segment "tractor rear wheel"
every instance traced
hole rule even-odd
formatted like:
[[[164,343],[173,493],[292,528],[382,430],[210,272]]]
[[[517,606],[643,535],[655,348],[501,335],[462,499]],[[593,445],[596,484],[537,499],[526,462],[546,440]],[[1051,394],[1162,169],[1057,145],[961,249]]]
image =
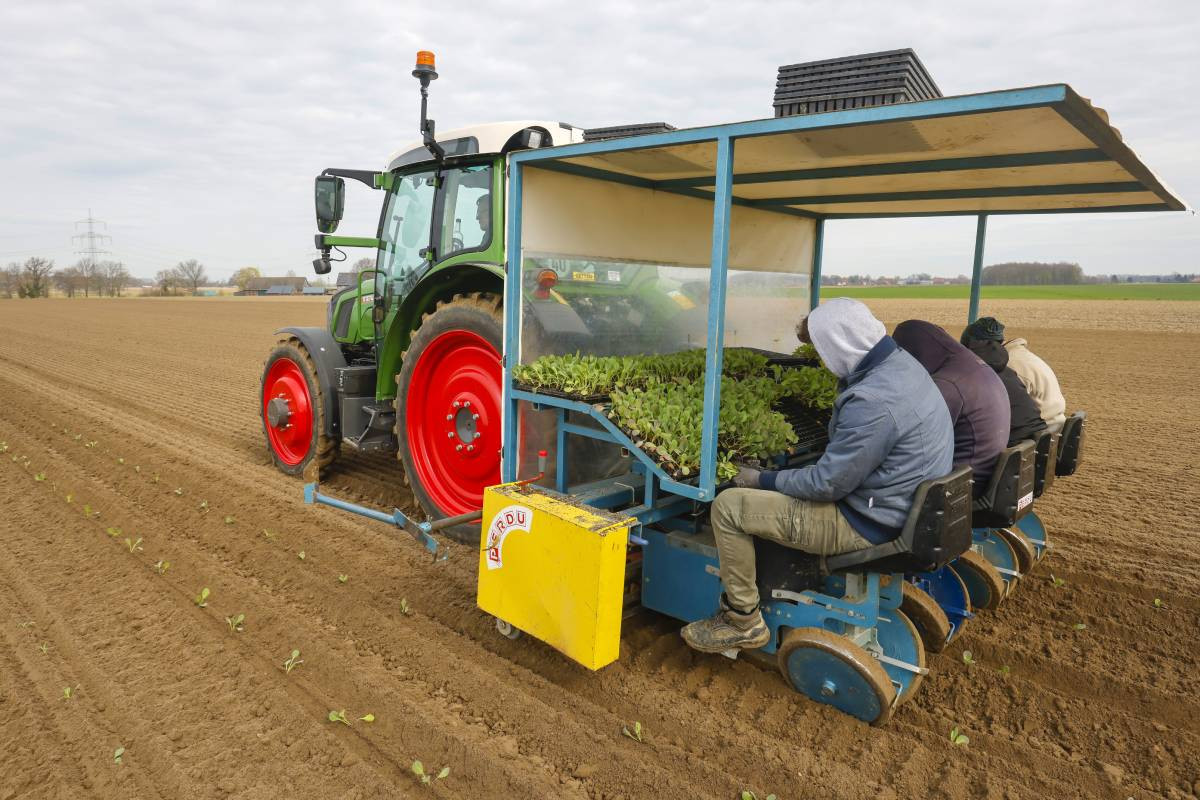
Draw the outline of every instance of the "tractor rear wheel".
[[[324,434],[326,413],[319,389],[316,365],[306,347],[295,336],[282,336],[267,359],[261,382],[260,409],[267,446],[272,462],[282,471],[291,475],[302,474],[312,464],[324,469],[338,456],[339,441]]]
[[[483,488],[500,482],[501,442],[501,404],[503,320],[499,296],[475,292],[440,302],[433,311],[424,315],[406,350],[397,380],[396,409],[396,431],[405,478],[421,506],[431,518],[438,519],[481,509]],[[478,544],[480,537],[478,522],[445,529],[447,534],[460,542]]]

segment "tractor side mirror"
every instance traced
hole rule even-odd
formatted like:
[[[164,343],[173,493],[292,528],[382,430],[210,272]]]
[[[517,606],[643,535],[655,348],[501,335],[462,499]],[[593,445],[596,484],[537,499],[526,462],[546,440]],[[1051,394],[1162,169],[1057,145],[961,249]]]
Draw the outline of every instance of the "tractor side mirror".
[[[321,175],[315,179],[315,206],[318,229],[323,233],[330,234],[335,233],[343,215],[345,194],[345,183],[342,177]]]

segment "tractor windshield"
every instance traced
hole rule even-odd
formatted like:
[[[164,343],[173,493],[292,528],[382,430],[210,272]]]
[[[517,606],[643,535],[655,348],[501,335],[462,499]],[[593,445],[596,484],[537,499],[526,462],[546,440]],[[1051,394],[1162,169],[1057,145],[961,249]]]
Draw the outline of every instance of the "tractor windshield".
[[[445,214],[438,251],[439,260],[462,252],[486,250],[491,242],[492,179],[493,171],[490,164],[454,168],[445,174],[444,204]]]
[[[430,246],[431,224],[436,186],[432,170],[399,177],[386,205],[380,226],[380,245],[378,268],[393,279],[402,279],[422,265],[425,260],[424,251]]]

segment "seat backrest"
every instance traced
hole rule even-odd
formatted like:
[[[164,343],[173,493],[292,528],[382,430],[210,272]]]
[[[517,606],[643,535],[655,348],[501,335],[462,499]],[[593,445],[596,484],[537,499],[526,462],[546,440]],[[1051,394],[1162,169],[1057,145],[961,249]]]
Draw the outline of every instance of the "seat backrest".
[[[1061,439],[1058,451],[1057,462],[1055,471],[1057,476],[1069,476],[1075,473],[1082,456],[1086,415],[1086,411],[1077,411],[1066,419],[1061,432]]]
[[[1035,446],[1033,440],[1025,440],[1002,451],[998,456],[991,479],[983,494],[974,501],[972,527],[1002,528],[1011,526],[1028,512],[1032,506],[1034,490]]]
[[[1056,475],[1057,457],[1060,439],[1059,433],[1045,428],[1031,438],[1035,446],[1034,497],[1039,497],[1052,486]]]
[[[827,557],[825,567],[831,571],[853,568],[884,572],[921,572],[934,570],[965,552],[971,544],[971,469],[963,465],[942,477],[925,481],[918,486],[906,522],[896,540],[850,553]]]

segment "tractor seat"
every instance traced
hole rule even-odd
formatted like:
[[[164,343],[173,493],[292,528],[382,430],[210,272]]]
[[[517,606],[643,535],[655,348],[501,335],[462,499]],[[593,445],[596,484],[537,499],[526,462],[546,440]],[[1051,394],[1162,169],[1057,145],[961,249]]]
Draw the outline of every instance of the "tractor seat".
[[[963,465],[943,477],[925,481],[917,487],[909,514],[899,536],[895,540],[848,553],[825,557],[825,569],[830,572],[845,570],[887,572],[922,572],[935,570],[965,552],[971,544],[971,469]]]
[[[1066,419],[1062,428],[1060,445],[1058,451],[1055,474],[1060,477],[1074,475],[1082,455],[1086,415],[1086,411],[1077,411]]]
[[[1034,442],[1035,450],[1034,481],[1034,497],[1038,498],[1053,485],[1056,474],[1057,454],[1059,450],[1060,434],[1047,428],[1034,435],[1030,440]]]
[[[1031,440],[1026,440],[1004,450],[999,454],[990,480],[984,491],[972,504],[972,526],[978,528],[1005,528],[1013,525],[1031,509],[1034,494],[1035,456],[1035,443]]]

